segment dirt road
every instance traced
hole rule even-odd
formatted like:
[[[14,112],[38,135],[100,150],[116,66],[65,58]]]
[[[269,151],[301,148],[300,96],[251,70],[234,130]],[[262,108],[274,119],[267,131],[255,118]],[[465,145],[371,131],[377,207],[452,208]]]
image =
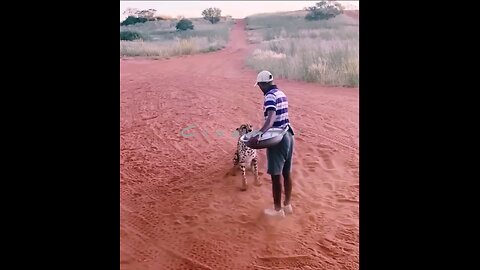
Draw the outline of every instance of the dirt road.
[[[358,269],[359,239],[359,171],[358,167],[359,143],[359,89],[327,87],[278,79],[276,83],[289,97],[289,116],[296,133],[293,172],[293,184],[292,203],[295,213],[282,220],[269,219],[263,215],[263,209],[272,206],[271,184],[267,174],[265,152],[260,151],[260,172],[264,184],[260,187],[254,186],[251,171],[247,175],[250,184],[248,191],[240,192],[241,175],[225,175],[231,167],[237,140],[231,133],[241,124],[247,122],[258,128],[263,124],[262,92],[253,86],[257,73],[244,66],[244,58],[253,47],[247,43],[243,20],[239,20],[233,28],[228,48],[218,52],[160,60],[120,60],[121,97],[120,194],[121,270],[162,269]]]

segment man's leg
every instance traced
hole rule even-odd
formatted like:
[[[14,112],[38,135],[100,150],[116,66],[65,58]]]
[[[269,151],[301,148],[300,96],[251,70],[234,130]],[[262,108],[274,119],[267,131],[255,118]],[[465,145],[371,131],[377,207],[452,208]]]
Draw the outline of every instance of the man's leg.
[[[274,210],[270,209],[266,209],[265,212],[268,215],[275,215],[284,216],[284,212],[282,208],[281,202],[282,188],[282,184],[280,178],[282,173],[282,169],[285,162],[285,156],[282,150],[282,144],[283,140],[279,144],[273,147],[267,149],[267,154],[268,168],[267,173],[271,175],[272,183],[272,192],[274,203]]]
[[[292,189],[292,182],[290,172],[284,172],[283,175],[284,181],[285,197],[284,204],[285,206],[290,204],[291,195]]]
[[[284,202],[285,210],[284,208],[285,213],[291,214],[293,210],[290,204],[292,188],[292,180],[291,175],[292,167],[293,151],[294,141],[294,137],[289,133],[288,133],[284,136],[288,136],[287,139],[288,139],[286,144],[287,152],[287,157],[283,168],[282,173],[284,180],[285,198]]]
[[[281,203],[282,187],[280,179],[280,175],[271,175],[272,183],[272,188],[273,198],[274,202],[275,210],[278,211],[282,209]]]

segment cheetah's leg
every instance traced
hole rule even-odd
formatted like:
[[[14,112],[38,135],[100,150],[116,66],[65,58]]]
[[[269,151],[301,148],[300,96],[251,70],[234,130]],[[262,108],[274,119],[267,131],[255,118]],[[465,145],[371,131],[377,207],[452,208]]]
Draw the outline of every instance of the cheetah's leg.
[[[233,160],[233,164],[234,166],[238,165],[239,161],[239,157],[238,150],[236,150],[234,156]]]
[[[247,185],[246,172],[245,167],[244,165],[240,165],[240,168],[242,172],[242,185],[241,189],[242,191],[246,191],[247,189]]]
[[[252,161],[252,166],[253,172],[255,179],[255,185],[260,186],[262,184],[260,180],[259,181],[258,172],[258,159],[256,156]]]
[[[236,171],[238,163],[239,163],[239,159],[238,150],[236,150],[233,158],[233,167],[229,170],[231,171],[227,172],[227,175],[235,176],[236,175]]]

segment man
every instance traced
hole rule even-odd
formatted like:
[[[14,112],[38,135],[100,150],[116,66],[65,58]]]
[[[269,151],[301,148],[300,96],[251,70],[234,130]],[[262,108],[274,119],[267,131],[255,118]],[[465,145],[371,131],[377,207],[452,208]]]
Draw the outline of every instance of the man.
[[[272,183],[272,189],[274,204],[274,209],[265,209],[265,214],[271,216],[279,216],[283,217],[287,214],[294,213],[290,203],[292,187],[291,171],[292,169],[292,158],[294,142],[294,133],[290,125],[288,114],[288,103],[286,95],[273,83],[273,75],[268,71],[261,71],[257,76],[257,83],[254,85],[260,88],[264,95],[264,112],[265,122],[258,135],[250,139],[247,145],[252,145],[257,144],[262,134],[272,127],[289,129],[285,134],[281,142],[274,146],[267,149],[267,154],[268,168],[267,173],[271,175]],[[281,204],[282,187],[279,176],[283,174],[285,194],[284,207]]]

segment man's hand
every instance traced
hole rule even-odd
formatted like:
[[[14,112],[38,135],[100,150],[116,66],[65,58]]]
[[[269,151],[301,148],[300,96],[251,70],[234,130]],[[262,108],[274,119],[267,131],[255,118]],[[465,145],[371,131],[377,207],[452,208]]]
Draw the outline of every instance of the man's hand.
[[[255,136],[250,138],[248,142],[247,141],[247,146],[249,146],[250,147],[255,145],[258,144],[259,140],[260,140],[260,136],[258,135]]]
[[[261,134],[265,133],[268,129],[272,127],[275,120],[276,111],[274,110],[268,110],[267,114],[267,118],[262,128],[260,129],[260,134],[255,136],[250,138],[248,142],[247,141],[247,146],[251,147],[257,145],[260,139],[260,135]]]

